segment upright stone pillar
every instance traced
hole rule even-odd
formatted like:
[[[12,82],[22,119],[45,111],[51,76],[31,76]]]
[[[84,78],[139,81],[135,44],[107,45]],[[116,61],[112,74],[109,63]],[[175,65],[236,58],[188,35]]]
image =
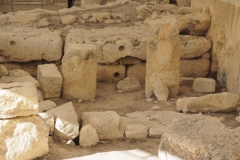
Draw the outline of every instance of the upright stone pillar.
[[[62,60],[62,64],[63,84],[63,96],[66,98],[75,98],[85,100],[89,100],[95,98],[96,92],[97,71],[97,67],[96,50],[95,46],[90,44],[75,44],[68,47]]]
[[[147,52],[146,75],[146,81],[145,94],[146,98],[150,98],[153,93],[153,84],[156,80],[160,80],[164,82],[167,86],[169,91],[170,96],[177,96],[179,87],[180,65],[180,44],[177,25],[177,22],[175,18],[171,16],[166,16],[168,17],[163,17],[160,21],[153,25],[147,47]]]

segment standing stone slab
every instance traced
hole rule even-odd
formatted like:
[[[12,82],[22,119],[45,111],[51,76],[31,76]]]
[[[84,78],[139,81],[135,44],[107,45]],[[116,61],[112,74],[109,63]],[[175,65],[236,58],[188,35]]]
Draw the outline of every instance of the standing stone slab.
[[[49,150],[48,143],[48,133],[49,135],[48,127],[43,119],[38,116],[32,116],[28,117],[22,117],[14,118],[6,120],[0,120],[0,155],[0,159],[3,160],[27,160],[34,159],[38,157],[41,157],[48,154]]]
[[[239,95],[226,92],[222,92],[224,93],[212,94],[210,94],[205,96],[197,97],[181,98],[177,100],[176,104],[177,108],[178,111],[189,112],[229,112],[234,111],[237,109],[239,102]]]
[[[1,54],[7,61],[16,62],[26,62],[38,60],[45,60],[50,62],[59,60],[62,56],[62,50],[63,42],[61,38],[61,33],[58,31],[54,31],[54,32],[47,30],[29,28],[26,28],[22,29],[16,29],[10,32],[1,32],[0,37],[0,46]]]
[[[161,139],[159,150],[159,157],[161,160],[174,159],[169,156],[175,156],[175,159],[194,160],[208,160],[212,159],[217,160],[238,160],[240,156],[240,151],[239,153],[240,145],[240,128],[230,129],[220,122],[217,118],[192,115],[191,117],[178,120],[175,121],[170,125],[168,130],[163,135]]]
[[[34,84],[32,83],[22,83],[17,82],[13,83],[4,83],[0,84],[0,118],[11,118],[21,116],[37,115],[39,109],[38,102],[38,97],[37,90]]]
[[[89,124],[97,130],[97,133],[99,137],[99,139],[113,139],[122,138],[123,136],[119,131],[120,121],[120,117],[116,112],[112,111],[107,111],[105,112],[83,112],[82,115],[83,126]]]
[[[210,78],[196,78],[195,80],[194,78],[193,85],[193,91],[196,92],[201,92],[208,93],[215,92],[216,87],[216,83],[214,79]]]
[[[62,60],[62,72],[64,80],[63,83],[63,96],[67,98],[75,98],[85,100],[87,100],[95,98],[96,92],[97,70],[96,49],[97,48],[93,45],[87,44],[76,44],[69,46],[66,50],[66,52]]]
[[[54,136],[59,139],[62,140],[72,140],[78,136],[79,134],[79,127],[78,118],[73,106],[72,102],[70,102],[50,110],[46,112],[49,114],[50,114],[54,115],[55,119],[55,123]]]
[[[44,98],[53,98],[60,97],[61,92],[62,84],[63,79],[60,72],[58,70],[57,66],[54,64],[45,64],[43,65],[39,65],[38,67],[37,76],[38,82],[39,80],[41,90]]]
[[[152,35],[149,39],[147,49],[147,53],[146,76],[146,83],[145,94],[146,98],[150,98],[153,93],[153,88],[152,83],[157,80],[161,80],[166,83],[167,87],[168,87],[170,96],[175,96],[178,94],[180,73],[179,68],[180,54],[179,49],[180,51],[180,44],[178,35],[177,22],[175,18],[171,16],[162,18],[158,25],[153,25],[156,27],[152,29]]]

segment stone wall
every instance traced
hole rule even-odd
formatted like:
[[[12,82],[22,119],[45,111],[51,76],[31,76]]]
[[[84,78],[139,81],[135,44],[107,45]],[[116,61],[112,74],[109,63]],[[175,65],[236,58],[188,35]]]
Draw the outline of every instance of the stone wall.
[[[192,3],[192,8],[193,12],[206,12],[210,13],[211,17],[211,26],[206,36],[209,37],[213,43],[212,52],[212,56],[211,73],[218,73],[218,80],[222,85],[226,85],[228,91],[234,93],[240,94],[240,65],[239,61],[240,57],[240,27],[239,29],[240,21],[240,1],[234,0],[193,0]]]

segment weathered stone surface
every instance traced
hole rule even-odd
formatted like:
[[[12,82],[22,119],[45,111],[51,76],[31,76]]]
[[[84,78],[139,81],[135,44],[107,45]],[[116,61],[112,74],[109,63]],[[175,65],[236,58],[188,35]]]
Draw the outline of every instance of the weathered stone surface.
[[[157,80],[153,82],[152,81],[152,86],[155,97],[156,96],[159,102],[160,101],[166,102],[168,100],[169,92],[168,88],[166,84],[166,83],[161,80]]]
[[[83,6],[95,4],[101,4],[105,1],[103,0],[81,0],[81,6]]]
[[[131,91],[137,91],[142,89],[140,82],[135,78],[133,77],[126,77],[126,78],[118,82],[117,86],[118,90],[119,93]]]
[[[62,24],[69,25],[67,24],[72,24],[76,21],[76,17],[73,15],[63,15],[65,16],[61,16],[61,20]]]
[[[68,103],[62,105],[58,107],[47,111],[48,114],[50,114],[54,115],[55,119],[55,124],[54,137],[55,137],[61,140],[72,140],[78,136],[79,134],[79,127],[78,118],[73,106],[72,102],[68,102]]]
[[[100,13],[93,13],[92,16],[94,19],[95,17],[97,21],[101,23],[102,21],[103,23],[106,19],[110,19],[111,17],[110,13],[108,12],[104,12]]]
[[[151,37],[149,38],[148,45],[147,53],[146,76],[146,81],[145,94],[146,98],[150,98],[153,92],[152,83],[157,80],[161,80],[166,83],[168,87],[170,96],[175,96],[178,94],[180,73],[179,71],[180,51],[179,53],[180,48],[180,44],[178,36],[177,23],[176,18],[171,16],[167,16],[162,18],[158,25],[152,25],[156,28],[151,29],[152,33]]]
[[[124,79],[125,75],[125,66],[121,65],[98,65],[97,68],[97,79],[98,81],[115,82],[119,81],[123,79]]]
[[[181,7],[190,7],[191,5],[191,0],[176,0],[178,6]]]
[[[211,43],[210,39],[208,39],[204,37],[194,36],[184,35],[180,35],[180,43],[181,41],[180,50],[180,58],[183,59],[189,59],[199,57],[211,49]]]
[[[134,57],[130,57],[128,56],[120,59],[120,64],[123,65],[133,65],[138,64],[142,62],[142,60]]]
[[[194,78],[192,77],[180,77],[180,85],[192,85],[194,80]]]
[[[169,127],[166,133],[164,133],[161,139],[159,150],[159,158],[165,160],[171,158],[169,157],[174,155],[175,159],[216,159],[235,160],[239,159],[240,155],[239,151],[240,145],[238,142],[240,141],[240,128],[230,129],[220,122],[217,118],[197,116],[192,115],[192,117],[186,118],[179,120],[173,122]]]
[[[31,24],[37,22],[41,17],[41,13],[30,13],[32,14],[21,12],[23,13],[19,12],[20,13],[16,12],[17,13],[9,17],[9,21],[13,22],[11,23],[26,24]]]
[[[99,137],[98,137],[96,129],[94,128],[90,125],[86,125],[81,128],[79,142],[80,146],[86,147],[88,146],[92,146],[96,145],[99,141]]]
[[[97,69],[96,51],[96,47],[94,45],[88,44],[80,44],[78,45],[72,45],[68,47],[62,60],[62,72],[64,80],[63,83],[63,96],[67,98],[75,98],[85,100],[89,100],[95,98],[96,94]]]
[[[29,73],[23,70],[19,69],[15,69],[13,70],[9,70],[9,75],[7,76],[16,77],[29,76],[31,76]]]
[[[209,28],[207,36],[212,40],[213,46],[211,52],[212,56],[211,61],[211,73],[218,73],[218,80],[222,85],[226,86],[228,91],[233,93],[240,94],[240,80],[239,82],[240,74],[239,62],[240,56],[240,38],[238,34],[236,34],[239,30],[240,15],[234,13],[239,12],[239,1],[223,0],[214,0],[210,1],[206,0],[193,0],[192,3],[192,8],[193,12],[197,12],[204,13],[206,12],[210,13],[211,19],[211,27]],[[231,39],[231,41],[228,40]]]
[[[128,125],[125,130],[125,132],[126,138],[133,139],[138,139],[147,138],[148,134],[148,127],[143,125]]]
[[[160,129],[158,128],[150,128],[149,131],[149,137],[154,138],[160,138],[164,132]]]
[[[63,79],[60,72],[58,70],[57,66],[54,64],[45,64],[43,65],[39,65],[38,67],[37,74],[37,78],[40,84],[40,88],[42,92],[44,98],[53,98],[60,97],[63,80]]]
[[[5,25],[8,24],[9,20],[9,15],[0,15],[0,23],[1,25]]]
[[[45,100],[47,101],[43,101],[39,102],[39,112],[44,112],[53,108],[57,107],[56,103],[50,100]]]
[[[38,60],[55,61],[59,60],[61,58],[62,54],[62,48],[63,42],[60,36],[61,33],[59,31],[55,31],[53,32],[48,30],[42,29],[25,28],[21,29],[17,28],[10,32],[1,32],[0,37],[0,46],[1,54],[7,61],[16,62],[26,62]],[[27,48],[26,50],[26,46],[32,46]]]
[[[0,77],[3,76],[7,76],[8,75],[8,71],[6,67],[2,65],[0,65]]]
[[[141,82],[145,82],[146,74],[146,63],[141,63],[131,66],[130,65],[127,71],[127,76],[129,77],[133,77],[137,79]]]
[[[107,111],[105,112],[83,112],[82,115],[83,126],[87,125],[88,124],[95,128],[99,137],[99,139],[116,139],[121,138],[123,137],[123,133],[122,135],[119,130],[120,122],[120,117],[116,112],[112,111]]]
[[[45,113],[41,112],[43,113],[38,113],[39,116],[43,119],[44,119],[44,120],[48,126],[49,128],[49,135],[51,135],[52,136],[54,132],[54,123],[55,125],[54,120],[54,116],[51,114],[44,112]]]
[[[207,52],[203,54],[202,57],[203,59],[207,59],[211,58],[211,54],[208,52]]]
[[[238,106],[239,100],[239,95],[234,94],[226,92],[222,92],[224,93],[212,94],[211,94],[204,96],[198,97],[194,97],[182,98],[178,99],[176,103],[178,112],[179,111],[188,112],[230,112],[236,110]]]
[[[210,60],[208,59],[196,59],[192,60],[181,60],[180,63],[180,74],[181,72],[182,76],[191,77],[197,78],[198,77],[204,77],[208,75],[210,67]]]
[[[0,118],[11,118],[21,116],[37,115],[39,107],[38,104],[38,99],[37,90],[34,84],[30,83],[22,83],[17,82],[13,83],[1,83],[0,86]]]
[[[240,116],[238,116],[234,119],[239,123],[240,123]]]
[[[191,13],[193,14],[188,14],[179,19],[178,22],[179,33],[182,34],[187,34],[195,36],[200,36],[205,35],[205,34],[210,26],[211,24],[211,19],[209,14],[205,13]]]
[[[0,159],[3,160],[13,160],[20,159],[18,160],[30,159],[34,159],[38,157],[41,157],[48,154],[49,150],[48,143],[48,127],[44,121],[38,116],[31,116],[29,117],[24,117],[14,118],[6,120],[0,120],[0,135],[1,139],[0,148]]]
[[[216,83],[214,79],[210,78],[196,78],[195,80],[194,78],[193,85],[193,91],[196,92],[203,92],[207,93],[206,92],[208,93],[215,92],[216,87]]]

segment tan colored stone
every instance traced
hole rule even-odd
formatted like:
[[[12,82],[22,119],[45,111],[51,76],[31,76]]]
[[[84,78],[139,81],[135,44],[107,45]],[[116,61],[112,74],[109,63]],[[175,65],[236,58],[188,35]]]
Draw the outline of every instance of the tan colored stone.
[[[176,0],[178,6],[181,7],[190,7],[191,5],[191,0]]]
[[[0,118],[11,118],[21,116],[25,116],[36,115],[38,112],[39,107],[38,104],[38,99],[37,90],[34,84],[30,83],[22,83],[17,82],[13,83],[1,83],[0,86]]]
[[[41,112],[43,113],[38,113],[39,116],[43,119],[44,119],[44,120],[48,126],[49,128],[49,135],[52,136],[53,136],[54,130],[54,126],[55,122],[54,124],[55,120],[54,122],[54,116],[51,114],[44,112],[45,113]]]
[[[99,139],[116,139],[121,138],[123,137],[123,133],[122,135],[119,130],[120,124],[120,117],[116,112],[112,111],[108,111],[104,112],[83,112],[82,114],[82,118],[83,126],[88,125],[88,124],[95,128],[99,137]]]
[[[103,0],[81,0],[81,6],[91,5],[95,4],[99,4],[99,5],[103,3],[105,1]]]
[[[124,79],[125,75],[125,66],[121,65],[98,65],[97,68],[97,80],[99,81],[112,82],[116,82],[121,80]]]
[[[145,82],[146,74],[146,63],[141,63],[131,66],[130,65],[127,71],[127,76],[130,77],[134,77],[140,81],[141,82]]]
[[[125,132],[126,138],[133,139],[140,139],[147,138],[148,134],[148,127],[147,127],[143,125],[128,125],[125,130]]]
[[[50,100],[45,100],[47,101],[42,101],[38,103],[39,105],[39,112],[44,112],[53,108],[57,107],[56,103]]]
[[[73,15],[63,15],[65,16],[61,16],[61,20],[62,24],[63,24],[67,25],[72,24],[76,21],[76,17]]]
[[[60,72],[58,70],[57,66],[54,64],[43,64],[45,65],[40,65],[38,66],[37,77],[38,80],[40,85],[40,88],[42,92],[44,98],[53,98],[60,97],[63,80],[63,79]]]
[[[126,77],[126,78],[118,82],[117,86],[118,90],[119,93],[133,91],[137,91],[142,89],[140,82],[135,78],[133,77]]]
[[[96,94],[97,69],[96,47],[94,45],[88,44],[78,44],[80,45],[75,44],[77,45],[72,45],[68,47],[62,60],[62,72],[64,80],[63,83],[63,96],[67,98],[75,98],[85,100],[89,100],[95,98]]]
[[[216,87],[216,83],[214,79],[210,78],[196,78],[195,80],[194,78],[193,85],[193,91],[196,92],[201,92],[208,93],[215,92]]]
[[[15,12],[17,13],[12,16],[10,17],[9,18],[12,23],[29,24],[31,24],[38,21],[41,17],[41,14],[39,13],[30,13],[32,14],[26,13]]]
[[[181,60],[180,63],[180,72],[183,76],[190,77],[195,77],[193,78],[200,77],[204,77],[208,75],[210,67],[210,60],[208,59],[196,59],[192,60]]]
[[[203,55],[205,53],[211,49],[211,43],[210,39],[208,39],[204,37],[194,36],[184,35],[180,35],[180,43],[181,41],[180,50],[181,48],[180,57],[182,59],[189,59],[199,57]]]
[[[231,129],[225,125],[216,118],[196,115],[192,115],[191,117],[186,118],[175,121],[170,125],[166,133],[163,134],[160,144],[158,153],[161,160],[172,159],[218,159],[235,160],[239,159],[240,155],[239,151],[240,145],[238,142],[240,141],[240,128]]]
[[[155,97],[156,96],[159,102],[160,101],[166,102],[168,100],[169,92],[168,88],[166,84],[166,83],[161,80],[157,80],[153,82],[152,81],[152,86]]]
[[[8,71],[6,67],[4,65],[0,65],[0,77],[3,76],[7,76],[8,75]]]
[[[205,95],[207,96],[195,97],[181,98],[177,100],[176,104],[177,108],[178,111],[189,112],[197,113],[198,112],[231,112],[236,110],[238,106],[239,100],[239,95],[226,92],[222,92],[224,93],[211,94]]]
[[[2,50],[1,55],[6,58],[7,61],[16,62],[26,62],[40,60],[45,60],[50,62],[59,60],[62,56],[62,48],[63,42],[61,36],[60,37],[61,33],[60,31],[51,31],[44,29],[22,28],[17,28],[10,32],[6,31],[5,32],[1,32],[0,37],[0,50]],[[26,50],[26,46],[32,46],[27,48]]]
[[[90,125],[86,125],[81,128],[79,142],[80,146],[86,147],[88,146],[92,146],[96,145],[99,141],[99,137],[98,136],[95,128],[94,128]]]
[[[1,139],[0,148],[0,159],[3,160],[26,160],[35,159],[39,157],[41,157],[48,154],[49,150],[48,143],[48,127],[43,119],[38,116],[32,116],[28,117],[23,117],[15,118],[4,120],[0,120],[0,135]]]
[[[153,92],[152,83],[157,80],[161,80],[166,83],[169,90],[170,96],[175,96],[178,94],[180,73],[179,71],[180,51],[179,53],[180,48],[180,44],[178,36],[177,23],[176,19],[171,16],[167,16],[162,18],[158,25],[154,25],[154,28],[151,29],[152,33],[151,37],[149,38],[148,45],[147,55],[146,74],[146,79],[145,94],[146,98],[150,98]]]

